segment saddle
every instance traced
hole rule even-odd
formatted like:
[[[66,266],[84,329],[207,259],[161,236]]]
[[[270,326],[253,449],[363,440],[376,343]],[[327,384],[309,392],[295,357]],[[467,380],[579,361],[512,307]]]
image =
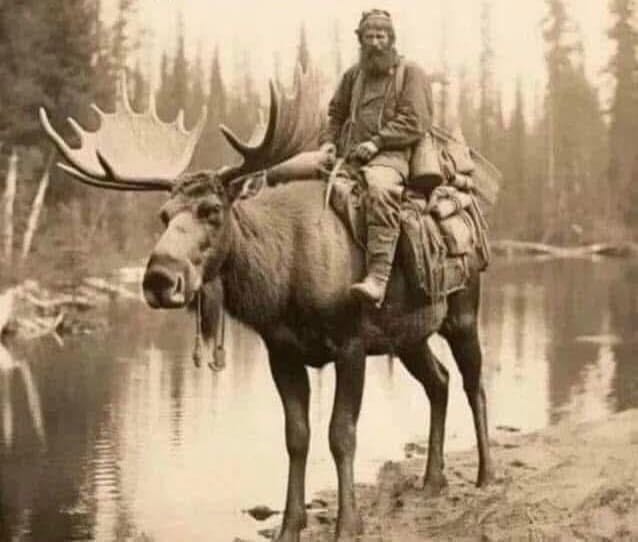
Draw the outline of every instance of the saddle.
[[[486,235],[487,226],[480,209],[473,195],[450,184],[437,187],[427,199],[423,192],[407,188],[403,192],[400,214],[400,235],[397,252],[397,261],[403,268],[409,287],[426,303],[433,303],[450,294],[466,287],[471,266],[483,272],[489,262],[489,248]],[[364,198],[365,190],[359,180],[340,175],[334,181],[329,203],[349,229],[357,243],[365,250],[366,227]]]

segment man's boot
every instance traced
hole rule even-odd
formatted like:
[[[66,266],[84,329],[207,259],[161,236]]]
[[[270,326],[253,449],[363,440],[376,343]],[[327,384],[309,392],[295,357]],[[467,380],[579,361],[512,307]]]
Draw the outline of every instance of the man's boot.
[[[367,250],[367,267],[368,273],[364,280],[351,286],[351,293],[371,303],[380,308],[385,297],[386,288],[391,272],[399,234],[399,229],[390,227],[369,225],[368,229]]]

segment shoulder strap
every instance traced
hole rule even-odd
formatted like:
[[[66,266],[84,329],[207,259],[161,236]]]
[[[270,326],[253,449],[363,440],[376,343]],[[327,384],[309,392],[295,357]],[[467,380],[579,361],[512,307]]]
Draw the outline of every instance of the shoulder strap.
[[[363,71],[359,68],[357,71],[354,81],[351,93],[350,106],[350,119],[353,124],[356,120],[356,114],[358,109],[359,103],[361,100],[363,89]]]
[[[405,79],[405,72],[406,68],[405,63],[401,57],[394,71],[394,90],[395,100],[397,100],[403,88],[404,83]],[[384,108],[383,107],[379,113],[378,122],[378,129],[381,130],[383,123]],[[390,83],[386,86],[385,100],[387,101],[390,90],[392,88]]]
[[[402,90],[404,85],[405,77],[406,66],[404,60],[400,59],[395,72],[395,94],[398,98],[398,96]]]

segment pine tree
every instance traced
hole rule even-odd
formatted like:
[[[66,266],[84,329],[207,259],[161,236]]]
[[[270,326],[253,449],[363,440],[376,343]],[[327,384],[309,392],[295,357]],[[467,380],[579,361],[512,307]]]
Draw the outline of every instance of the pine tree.
[[[112,36],[111,55],[114,70],[116,75],[122,70],[126,69],[128,60],[133,48],[132,40],[129,35],[129,31],[130,21],[135,11],[135,0],[118,0],[118,6],[117,15],[111,31]]]
[[[184,25],[182,16],[180,15],[178,22],[177,44],[176,53],[173,64],[173,68],[171,76],[171,85],[172,89],[171,96],[171,108],[169,112],[169,118],[174,118],[178,111],[185,108],[189,102],[189,68],[188,61],[186,57],[185,44]]]
[[[300,27],[299,38],[299,42],[297,48],[296,66],[297,65],[301,66],[302,69],[305,73],[307,71],[310,63],[310,55],[308,47],[307,40],[305,25],[302,23]]]
[[[226,90],[222,76],[219,55],[219,50],[217,47],[214,54],[211,68],[209,88],[208,99],[208,111],[211,118],[216,119],[221,123],[226,119],[227,113],[227,101]]]
[[[132,92],[129,94],[132,96],[131,104],[135,112],[142,112],[147,110],[148,106],[149,85],[145,78],[139,61],[137,61],[131,79]]]
[[[517,80],[515,94],[515,103],[510,122],[508,131],[509,151],[511,166],[511,182],[521,188],[525,187],[527,183],[527,130],[524,110],[525,106],[523,97],[522,84],[520,77]],[[527,201],[527,198],[523,198]]]
[[[506,131],[506,125],[505,114],[503,110],[502,97],[502,93],[500,88],[494,91],[493,110],[493,116],[491,129],[492,151],[491,158],[497,167],[502,168],[510,158],[508,137]]]
[[[281,55],[279,51],[275,51],[273,54],[273,81],[277,89],[283,88],[283,81],[281,75]]]
[[[608,68],[616,83],[610,113],[610,131],[609,194],[616,196],[608,203],[612,211],[628,220],[629,225],[634,226],[638,225],[638,194],[634,187],[635,183],[634,178],[638,173],[635,169],[638,158],[637,143],[638,135],[638,31],[632,22],[637,13],[635,0],[610,0],[610,10],[616,21],[609,31],[609,36],[615,43],[615,51],[610,61]]]
[[[41,178],[43,165],[49,167],[43,156],[49,154],[51,146],[44,136],[36,115],[38,107],[45,106],[52,122],[72,143],[78,140],[63,120],[72,115],[85,125],[89,113],[88,104],[90,99],[92,67],[96,51],[96,2],[87,0],[70,0],[62,4],[53,6],[48,2],[0,2],[0,139],[6,151],[12,158],[11,179],[17,174],[17,185],[14,212],[6,215],[14,220],[7,220],[7,240],[13,235],[14,240],[20,240],[37,185],[28,181]],[[69,183],[60,183],[53,180],[46,201],[69,196],[73,190]],[[63,175],[54,169],[50,175],[57,177]],[[0,169],[5,170],[5,159],[0,162]]]
[[[244,98],[244,102],[242,114],[242,121],[245,137],[252,137],[262,118],[260,110],[260,100],[252,72],[250,59],[247,51],[245,51],[243,56],[244,60],[243,64]]]
[[[194,154],[193,167],[197,169],[219,167],[230,160],[230,154],[219,130],[219,125],[227,122],[228,115],[226,90],[222,76],[218,46],[214,52],[210,70],[209,85],[207,96],[207,109],[208,113],[207,122],[200,141]]]
[[[509,125],[504,131],[503,146],[504,153],[501,157],[500,166],[504,177],[504,181],[494,214],[494,227],[502,237],[511,238],[524,238],[531,217],[526,216],[527,220],[521,220],[521,200],[526,202],[526,212],[534,212],[540,192],[534,191],[528,186],[527,169],[527,132],[526,123],[524,113],[524,103],[520,77],[516,85],[514,109],[511,114]]]
[[[91,79],[91,95],[96,104],[102,109],[106,111],[112,111],[114,107],[116,95],[116,89],[114,73],[115,71],[111,54],[112,50],[111,45],[111,32],[105,26],[101,18],[102,14],[101,9],[102,2],[98,0],[96,4],[95,19],[95,49]]]
[[[544,36],[547,46],[546,58],[549,77],[545,104],[546,148],[546,179],[543,220],[545,228],[544,238],[551,241],[566,242],[580,241],[591,220],[584,212],[592,202],[586,198],[597,191],[592,185],[600,175],[601,146],[604,150],[604,127],[599,108],[597,94],[586,77],[584,69],[583,48],[575,37],[574,26],[568,16],[563,0],[547,0],[548,14],[544,22]]]
[[[201,53],[201,48],[199,48],[194,62],[190,71],[190,82],[191,86],[188,95],[188,100],[185,112],[185,118],[187,127],[192,127],[200,117],[202,108],[204,106],[206,99],[204,88],[204,77]]]
[[[95,4],[86,0],[70,0],[54,9],[46,3],[20,3],[9,6],[5,3],[0,4],[0,140],[6,144],[7,149],[14,145],[43,145],[48,148],[35,112],[41,105],[50,112],[54,125],[65,126],[62,120],[72,115],[86,121],[91,86],[90,81],[95,50],[96,22]]]
[[[459,91],[457,107],[459,124],[466,140],[473,146],[478,146],[480,140],[479,135],[478,126],[479,126],[477,109],[475,105],[475,88],[470,79],[467,69],[464,65],[460,70],[458,76]]]
[[[137,10],[137,0],[118,0],[116,18],[110,28],[106,27],[102,19],[101,7],[102,2],[97,0],[95,14],[95,42],[92,65],[91,82],[91,89],[90,93],[96,103],[103,109],[107,111],[113,111],[119,90],[117,83],[121,71],[129,71],[127,67],[132,56],[139,47],[139,41],[133,38],[131,34],[131,26]]]
[[[435,118],[438,117],[438,124],[445,129],[450,129],[451,114],[450,107],[450,90],[448,80],[449,80],[448,51],[447,41],[448,37],[447,13],[445,7],[445,2],[441,2],[441,9],[442,16],[441,27],[440,59],[442,75],[444,80],[440,87],[439,97],[438,101],[439,111]]]
[[[172,89],[169,60],[168,54],[164,51],[161,57],[160,65],[159,84],[156,93],[156,104],[158,116],[163,120],[172,120],[171,113],[171,103],[172,99],[171,94]]]
[[[45,52],[48,31],[42,10],[18,4],[10,7],[7,3],[0,3],[0,142],[5,143],[5,150],[15,144],[31,143],[38,140],[41,132],[36,117],[33,112],[37,105],[43,104],[48,97],[43,76],[47,66],[40,64],[39,55]]]
[[[480,94],[479,117],[479,148],[488,157],[492,156],[494,144],[493,140],[494,136],[494,100],[493,77],[492,72],[493,68],[494,54],[492,47],[491,26],[491,4],[489,0],[483,0],[481,6],[481,39],[482,43],[480,56],[479,77],[479,90]]]

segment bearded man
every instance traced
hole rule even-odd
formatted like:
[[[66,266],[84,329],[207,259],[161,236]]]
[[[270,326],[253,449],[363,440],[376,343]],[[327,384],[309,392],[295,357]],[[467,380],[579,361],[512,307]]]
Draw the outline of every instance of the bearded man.
[[[399,235],[399,210],[403,186],[408,177],[411,149],[424,135],[431,125],[432,104],[428,79],[421,68],[399,56],[395,48],[395,33],[389,12],[374,9],[363,13],[356,32],[360,45],[360,60],[343,75],[328,109],[329,122],[319,141],[327,163],[334,163],[337,156],[343,157],[347,164],[361,170],[367,187],[365,202],[367,230],[367,275],[363,281],[351,287],[353,294],[380,307],[384,299]]]

